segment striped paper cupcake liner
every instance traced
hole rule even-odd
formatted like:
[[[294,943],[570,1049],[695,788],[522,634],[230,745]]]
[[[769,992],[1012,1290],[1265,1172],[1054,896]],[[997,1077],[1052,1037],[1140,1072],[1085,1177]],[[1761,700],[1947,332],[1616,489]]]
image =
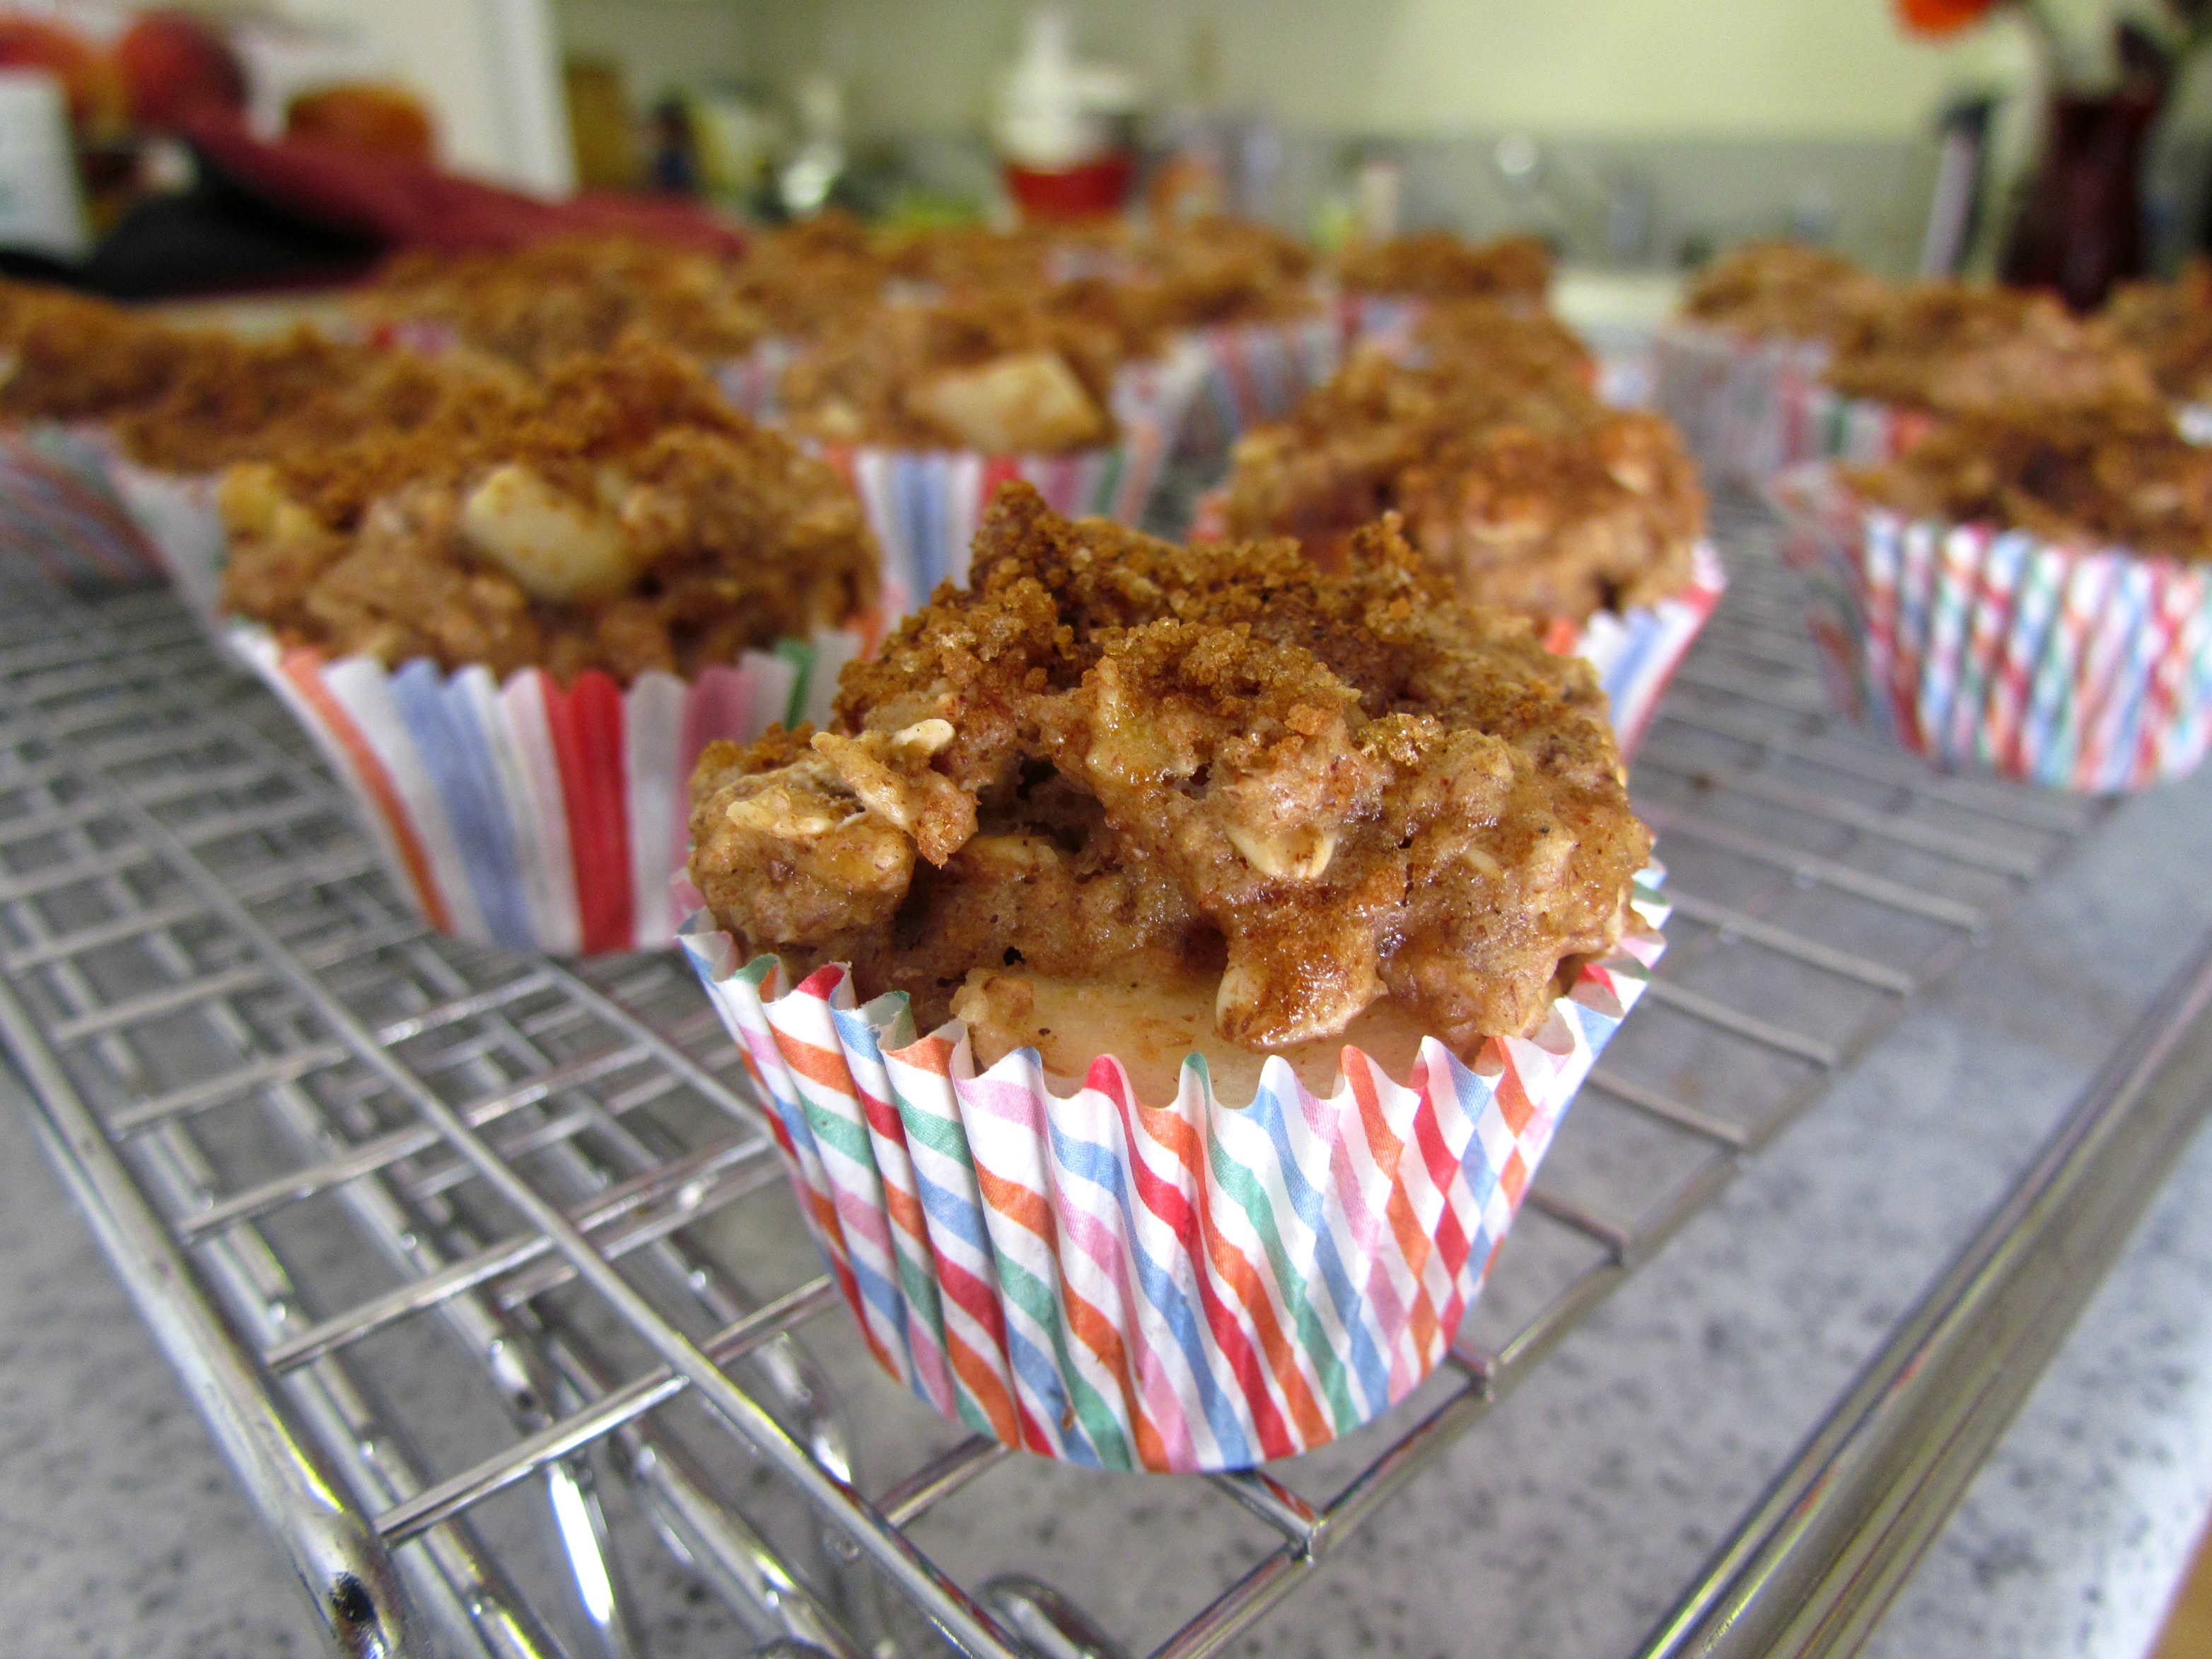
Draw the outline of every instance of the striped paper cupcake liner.
[[[1140,523],[1186,412],[1210,368],[1205,353],[1187,343],[1162,361],[1127,368],[1118,379],[1114,401],[1121,437],[1115,445],[1060,455],[994,456],[970,451],[927,451],[873,446],[823,446],[818,452],[852,483],[884,553],[884,611],[890,619],[923,601],[941,580],[966,581],[973,537],[998,486],[1018,477],[1035,485],[1054,512],[1068,517],[1099,516],[1132,526]]]
[[[223,573],[228,553],[228,533],[215,497],[219,474],[184,474],[149,469],[118,456],[113,463],[110,479],[116,495],[143,542],[178,594],[212,639],[222,640],[228,630],[220,609]]]
[[[1818,342],[1750,338],[1727,330],[1676,323],[1659,330],[1653,342],[1653,377],[1657,408],[1680,428],[1707,475],[1726,482],[1755,487],[1790,467],[1820,459],[1870,464],[1895,459],[1926,432],[1929,422],[1926,415],[1838,393],[1822,382],[1830,349]]]
[[[1417,296],[1341,294],[1334,301],[1346,349],[1359,345],[1376,345],[1394,354],[1411,349],[1416,331],[1428,310],[1427,301]]]
[[[784,372],[803,348],[801,343],[779,337],[763,340],[743,356],[720,361],[712,366],[711,374],[723,396],[739,411],[763,423],[773,422],[780,411],[780,388]]]
[[[1326,382],[1336,374],[1345,343],[1345,327],[1334,308],[1295,322],[1234,325],[1194,331],[1189,338],[1207,360],[1204,380],[1186,416],[1177,446],[1177,454],[1195,463],[1220,459],[1241,434],[1260,422],[1283,417],[1304,394]]]
[[[683,917],[670,886],[688,857],[688,779],[699,753],[713,738],[752,739],[771,723],[825,720],[842,667],[864,648],[859,633],[829,630],[684,680],[650,672],[625,690],[605,672],[587,672],[566,689],[534,668],[498,681],[483,666],[448,673],[425,659],[392,671],[370,658],[331,659],[315,650],[286,647],[258,624],[231,623],[231,648],[289,706],[351,793],[395,883],[435,928],[471,940],[568,956],[668,947]]]
[[[162,580],[162,569],[117,488],[114,472],[118,462],[112,442],[98,428],[40,422],[0,435],[0,553],[33,563],[52,580],[71,591],[91,594],[152,585]]]
[[[2203,760],[2212,735],[2212,577],[2203,567],[2116,550],[2070,546],[1990,526],[1916,520],[1860,501],[1824,466],[1785,474],[1769,492],[1791,521],[1784,553],[1806,580],[1808,615],[1831,694],[1839,708],[1906,748],[1948,767],[1984,767],[2009,777],[2082,793],[2124,792],[2187,775]]]
[[[732,941],[703,913],[684,925],[682,942],[747,1061],[802,1208],[872,1352],[886,1370],[943,1416],[1011,1447],[1091,1468],[1169,1472],[1237,1469],[1313,1449],[1377,1418],[1434,1370],[1476,1297],[1556,1128],[1594,1061],[1648,984],[1666,912],[1655,870],[1638,883],[1635,930],[1613,957],[1588,964],[1534,1037],[1487,1041],[1471,1066],[1429,1037],[1403,1085],[1358,1048],[1345,1048],[1336,1088],[1317,1097],[1279,1057],[1267,1061],[1250,1105],[1224,1106],[1196,1057],[1185,1061],[1176,1102],[1156,1109],[1135,1099],[1120,1060],[1100,1057],[1073,1094],[1054,1094],[1033,1049],[1012,1054],[978,1076],[961,1023],[920,1037],[902,994],[857,1006],[847,970],[825,967],[788,989],[775,957],[738,963]]]
[[[1728,587],[1725,567],[1711,543],[1700,541],[1693,550],[1692,580],[1682,589],[1656,604],[1617,613],[1598,612],[1579,628],[1562,619],[1543,629],[1544,643],[1555,653],[1580,655],[1593,664],[1607,696],[1622,757],[1632,757],[1673,676]],[[1214,489],[1198,498],[1188,537],[1194,542],[1227,540],[1225,491]]]

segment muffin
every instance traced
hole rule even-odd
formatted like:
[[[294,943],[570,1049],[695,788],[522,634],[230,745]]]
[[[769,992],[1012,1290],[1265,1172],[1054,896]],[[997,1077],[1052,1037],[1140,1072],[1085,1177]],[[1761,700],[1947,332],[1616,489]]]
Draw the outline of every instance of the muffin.
[[[1710,477],[1753,486],[1790,465],[1820,457],[1882,459],[1908,442],[1920,422],[1885,404],[1847,397],[1827,384],[1823,375],[1839,342],[1897,302],[1896,287],[1832,251],[1786,241],[1757,241],[1723,253],[1703,270],[1686,297],[1680,317],[1655,336],[1653,364],[1657,406],[1682,430]]]
[[[841,629],[873,603],[878,557],[858,505],[833,470],[727,409],[694,364],[635,342],[603,356],[571,358],[515,400],[452,408],[415,430],[374,432],[349,447],[295,448],[226,471],[216,491],[232,545],[222,590],[238,652],[291,704],[357,795],[401,882],[434,924],[465,937],[568,954],[666,945],[678,920],[666,885],[678,860],[683,777],[702,744],[796,717],[860,641]]]
[[[2002,411],[2106,408],[2155,410],[2162,400],[2146,360],[2100,321],[2075,319],[2051,295],[1956,282],[1925,282],[1907,286],[1839,332],[1824,375],[1827,384],[1845,396],[1944,415],[1992,415]]]
[[[1301,401],[1288,420],[1259,428],[1239,441],[1219,512],[1219,532],[1232,538],[1291,535],[1323,568],[1335,568],[1362,530],[1385,514],[1399,514],[1405,539],[1467,600],[1507,607],[1540,624],[1549,643],[1589,659],[1600,670],[1625,751],[1634,749],[1673,672],[1715,605],[1726,579],[1704,538],[1705,502],[1695,467],[1673,427],[1656,416],[1601,405],[1579,376],[1580,355],[1559,349],[1550,323],[1492,322],[1485,331],[1437,334],[1426,366],[1409,365],[1369,347],[1333,382]]]
[[[830,731],[774,732],[750,749],[708,750],[695,783],[693,879],[733,939],[802,966],[849,959],[863,994],[904,990],[926,1026],[963,1014],[988,1059],[1036,1035],[1012,1013],[1024,994],[1063,997],[1067,981],[1206,988],[1208,1058],[1334,1041],[1361,1018],[1439,1034],[1460,1050],[1540,1022],[1563,959],[1610,951],[1650,840],[1630,811],[1595,680],[1581,664],[1547,654],[1523,622],[1456,603],[1389,526],[1358,537],[1338,574],[1322,573],[1283,542],[1184,550],[1095,521],[1071,525],[1018,485],[1003,490],[979,535],[972,588],[943,589],[889,639],[879,659],[848,669]],[[1080,1073],[1089,1061],[1061,1031],[1047,1045]]]
[[[1576,1086],[1642,988],[1660,912],[1636,876],[1648,853],[1587,668],[1544,652],[1525,622],[1456,602],[1386,527],[1364,538],[1344,575],[1321,574],[1284,543],[1185,550],[1099,523],[1069,524],[1019,484],[1001,493],[979,539],[972,590],[944,589],[869,662],[848,668],[830,724],[708,750],[695,777],[691,876],[709,904],[683,938],[769,1101],[803,1208],[879,1362],[938,1411],[1014,1447],[1097,1467],[1170,1470],[1239,1468],[1323,1444],[1401,1400],[1441,1358]]]
[[[2212,550],[2212,453],[2184,440],[2167,416],[2151,410],[2069,410],[1965,417],[1940,423],[1905,456],[1887,465],[1785,477],[1776,494],[1796,520],[1790,557],[1808,575],[1810,614],[1842,707],[1915,750],[1948,765],[1981,765],[2016,778],[2090,793],[2132,788],[2186,774],[2201,761],[2212,725],[2212,590],[2204,571]]]
[[[1486,244],[1472,244],[1443,230],[1432,229],[1383,240],[1354,244],[1335,261],[1336,279],[1346,293],[1438,301],[1459,299],[1484,299],[1531,307],[1540,307],[1550,285],[1555,262],[1549,246],[1532,235],[1510,235]]]
[[[2100,317],[2116,337],[2143,354],[2162,392],[2173,404],[2201,409],[2212,407],[2212,264],[2201,258],[2192,260],[2174,283],[2143,282],[2119,285],[2107,303]]]
[[[1137,520],[1209,364],[1198,349],[1169,345],[1160,357],[1133,359],[1131,336],[1084,301],[1088,280],[1036,292],[983,291],[886,300],[848,315],[797,356],[781,377],[781,420],[851,477],[884,551],[886,586],[894,613],[945,580],[963,578],[972,538],[992,489],[1006,477],[1026,477],[1059,510]]]
[[[710,362],[742,357],[769,331],[769,316],[738,291],[729,257],[622,236],[600,234],[554,239],[513,250],[461,254],[427,252],[403,253],[388,264],[355,303],[370,325],[393,331],[403,341],[462,345],[538,372],[574,354],[606,350],[625,334],[649,339]]]
[[[1113,329],[1026,295],[986,291],[921,301],[882,301],[861,308],[838,321],[783,374],[781,404],[784,419],[793,430],[825,442],[921,448],[971,449],[996,453],[1055,453],[1103,445],[1117,436],[1111,405],[1113,380],[1122,365],[1122,342]]]
[[[0,423],[17,428],[13,463],[20,469],[53,462],[76,483],[73,505],[40,520],[50,540],[79,532],[112,543],[112,558],[175,580],[204,608],[222,541],[209,497],[212,472],[271,443],[338,441],[368,426],[410,423],[437,399],[448,380],[499,371],[460,360],[434,367],[418,357],[333,339],[306,327],[270,337],[244,337],[212,328],[185,328],[106,302],[22,285],[0,283],[0,345],[11,366],[0,387]],[[31,483],[18,477],[18,500]]]
[[[1753,241],[1731,249],[1703,268],[1683,301],[1682,316],[1694,322],[1733,331],[1746,337],[1833,343],[1887,301],[1890,286],[1833,251],[1790,241]]]

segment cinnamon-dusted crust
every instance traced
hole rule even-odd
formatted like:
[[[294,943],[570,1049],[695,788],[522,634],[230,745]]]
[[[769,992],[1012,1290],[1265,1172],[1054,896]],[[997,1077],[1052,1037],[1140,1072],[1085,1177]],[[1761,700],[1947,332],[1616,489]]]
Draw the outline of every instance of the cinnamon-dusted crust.
[[[1130,337],[1152,337],[1170,331],[1230,324],[1281,320],[1319,314],[1321,301],[1308,280],[1316,262],[1303,244],[1257,221],[1219,215],[1186,221],[1098,221],[1065,225],[1026,225],[1007,233],[969,227],[916,230],[886,244],[885,262],[900,278],[943,294],[1016,291],[1024,298],[1066,305],[1056,291],[1072,285],[1094,284],[1085,308]]]
[[[1882,466],[1845,469],[1844,478],[1859,495],[1912,515],[1955,522],[1981,521],[2022,530],[2047,539],[2108,546],[2191,560],[2212,558],[2212,449],[2185,441],[2162,412],[2102,410],[1960,418],[1940,424],[1899,459]]]
[[[1249,1051],[1328,1039],[1386,1005],[1460,1049],[1540,1024],[1563,968],[1617,943],[1632,881],[1652,842],[1630,808],[1600,691],[1587,665],[1546,652],[1522,619],[1455,601],[1388,525],[1359,537],[1342,575],[1321,574],[1286,541],[1184,550],[1102,522],[1059,520],[1026,485],[1008,485],[994,504],[975,547],[973,588],[943,588],[869,660],[847,668],[830,731],[774,732],[754,745],[712,745],[694,776],[692,878],[743,950],[777,951],[799,968],[849,960],[863,995],[905,990],[924,1030],[959,1011],[1005,1037],[1069,984],[1158,984],[1164,995],[1205,977],[1218,1036]]]
[[[1375,242],[1355,243],[1339,258],[1336,267],[1340,282],[1348,292],[1442,300],[1478,298],[1540,303],[1549,287],[1555,260],[1547,245],[1532,236],[1511,235],[1485,244],[1471,244],[1443,230],[1427,230]]]
[[[1334,567],[1357,531],[1389,510],[1403,514],[1405,536],[1468,600],[1503,605],[1533,618],[1583,621],[1595,611],[1650,604],[1688,585],[1706,508],[1695,467],[1674,428],[1655,416],[1610,410],[1595,400],[1578,372],[1583,360],[1553,340],[1556,323],[1494,319],[1481,331],[1460,319],[1457,332],[1438,335],[1427,367],[1407,367],[1378,352],[1358,353],[1335,380],[1306,396],[1285,421],[1257,428],[1237,443],[1225,507],[1232,536],[1292,535],[1322,564]]]
[[[1316,313],[1321,307],[1309,280],[1316,261],[1304,245],[1258,221],[1221,216],[1151,226],[1137,238],[1119,285],[1146,322],[1170,329],[1291,320]]]
[[[198,474],[275,452],[327,449],[369,430],[414,428],[450,401],[504,397],[522,384],[516,370],[477,354],[459,351],[434,359],[337,339],[305,326],[270,337],[242,337],[212,328],[185,328],[105,301],[0,281],[0,420],[100,421],[131,459],[158,470]]]
[[[1987,415],[2024,410],[2106,408],[2155,408],[2163,401],[2146,360],[2100,321],[2075,319],[2050,295],[1945,280],[1910,284],[1838,335],[1826,380],[1845,394],[1941,413]]]
[[[2212,402],[2212,264],[2200,256],[2191,262],[2174,283],[2145,282],[2120,285],[2100,315],[2115,337],[2144,354],[2161,391],[2174,402],[2200,404]]]
[[[208,362],[228,362],[234,357],[238,343],[218,331],[172,328],[122,306],[38,285],[0,280],[0,422],[102,420],[155,401],[177,376]]]
[[[374,322],[423,325],[450,331],[457,341],[528,368],[543,369],[574,353],[607,350],[627,332],[710,360],[740,356],[768,331],[769,317],[738,289],[730,258],[651,240],[596,234],[550,240],[512,250],[465,254],[418,252],[398,255],[356,301],[362,313]]]
[[[1682,313],[1691,319],[1758,337],[1834,342],[1888,301],[1891,285],[1830,250],[1789,241],[1755,241],[1732,248],[1705,266],[1685,298]]]
[[[634,342],[603,356],[571,358],[535,386],[456,400],[411,430],[374,432],[353,445],[294,448],[225,473],[217,492],[233,544],[224,586],[227,608],[335,655],[368,654],[392,665],[427,655],[449,669],[480,663],[501,675],[535,665],[563,679],[599,667],[625,682],[656,668],[689,676],[750,648],[843,623],[875,599],[879,556],[853,495],[831,469],[729,410],[692,363],[661,349]]]
[[[1115,433],[1110,404],[1113,377],[1124,361],[1127,342],[1113,319],[1086,314],[1081,307],[1026,292],[988,289],[930,300],[892,300],[866,307],[842,319],[786,370],[781,390],[786,417],[794,428],[826,441],[1021,453],[1060,453],[1107,443]]]
[[[894,273],[872,232],[856,218],[840,210],[754,236],[732,277],[734,296],[764,319],[769,334],[789,339],[811,339],[839,319],[880,298]]]

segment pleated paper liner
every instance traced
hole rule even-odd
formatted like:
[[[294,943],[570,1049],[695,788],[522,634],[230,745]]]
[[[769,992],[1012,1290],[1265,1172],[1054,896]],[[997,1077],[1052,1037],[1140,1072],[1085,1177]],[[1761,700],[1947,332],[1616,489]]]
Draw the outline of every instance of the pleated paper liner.
[[[1545,645],[1557,653],[1580,655],[1593,664],[1607,698],[1618,744],[1624,757],[1633,756],[1673,676],[1728,587],[1725,567],[1711,544],[1701,541],[1693,550],[1693,573],[1688,586],[1656,604],[1617,613],[1598,611],[1579,628],[1561,618],[1541,629]],[[1225,492],[1216,489],[1200,496],[1188,534],[1193,543],[1227,540]]]
[[[1284,417],[1304,394],[1327,382],[1338,370],[1345,342],[1345,326],[1333,307],[1308,318],[1282,322],[1228,325],[1194,331],[1189,338],[1207,361],[1203,383],[1184,420],[1176,448],[1178,458],[1194,465],[1223,460],[1237,438],[1256,424]]]
[[[1206,354],[1187,342],[1165,359],[1127,368],[1117,379],[1115,402],[1120,436],[1115,444],[1060,455],[994,456],[971,451],[930,451],[872,446],[822,446],[818,452],[851,481],[884,553],[884,611],[891,619],[924,600],[940,580],[966,581],[972,542],[988,502],[1000,484],[1019,477],[1035,485],[1054,512],[1068,517],[1103,517],[1133,526],[1141,522],[1188,406],[1210,369]]]
[[[1869,464],[1894,459],[1928,430],[1929,418],[1920,413],[1838,393],[1821,380],[1831,351],[1820,342],[1753,338],[1730,330],[1677,322],[1659,329],[1652,346],[1657,408],[1681,428],[1709,477],[1754,487],[1791,467],[1819,459]]]
[[[2212,578],[2204,566],[2111,549],[2068,545],[1990,526],[1916,520],[1859,501],[1826,467],[1788,473],[1769,492],[1791,521],[1784,552],[1807,580],[1808,614],[1832,696],[1842,710],[1910,750],[1949,768],[1984,767],[2008,777],[2087,794],[2129,791],[2187,775],[2203,760],[2212,733]]]
[[[1102,1056],[1071,1092],[1059,1092],[1028,1048],[977,1074],[961,1023],[918,1038],[902,994],[856,1006],[846,970],[827,967],[788,988],[773,957],[744,964],[704,912],[685,925],[682,941],[745,1057],[808,1221],[878,1363],[933,1409],[976,1432],[1043,1456],[1114,1470],[1231,1470],[1315,1449],[1372,1420],[1413,1390],[1437,1364],[1477,1294],[1555,1130],[1595,1058],[1639,998],[1662,950],[1666,908],[1651,871],[1636,889],[1637,927],[1613,957],[1588,964],[1535,1037],[1486,1042],[1471,1066],[1429,1037],[1401,1085],[1358,1048],[1344,1048],[1334,1087],[1318,1096],[1279,1055],[1267,1060],[1249,1105],[1224,1105],[1196,1056],[1184,1063],[1176,1099],[1157,1109],[1135,1098],[1121,1060]]]
[[[157,471],[118,457],[111,475],[115,493],[143,543],[178,594],[212,639],[221,640],[227,629],[220,608],[223,570],[228,559],[228,533],[215,499],[218,473],[186,474]]]
[[[91,595],[158,584],[164,572],[116,486],[117,454],[112,441],[97,427],[38,422],[0,434],[0,552],[32,564],[69,591]]]
[[[392,671],[370,658],[331,659],[314,650],[286,647],[258,624],[232,623],[231,648],[290,708],[349,790],[395,882],[435,928],[471,940],[568,957],[669,947],[682,918],[670,885],[688,857],[688,779],[699,753],[713,738],[752,739],[774,721],[824,720],[842,666],[864,649],[860,632],[826,631],[684,679],[649,672],[625,690],[603,672],[586,672],[565,689],[534,668],[498,681],[483,666],[447,673],[426,659]]]

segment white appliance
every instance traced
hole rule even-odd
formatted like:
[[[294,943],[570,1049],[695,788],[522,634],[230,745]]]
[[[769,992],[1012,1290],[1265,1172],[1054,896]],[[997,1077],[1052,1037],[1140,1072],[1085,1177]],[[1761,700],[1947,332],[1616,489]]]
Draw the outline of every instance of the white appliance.
[[[58,81],[47,74],[27,70],[0,70],[0,248],[33,252],[67,259],[82,258],[89,251],[90,237],[71,139],[65,98]]]

